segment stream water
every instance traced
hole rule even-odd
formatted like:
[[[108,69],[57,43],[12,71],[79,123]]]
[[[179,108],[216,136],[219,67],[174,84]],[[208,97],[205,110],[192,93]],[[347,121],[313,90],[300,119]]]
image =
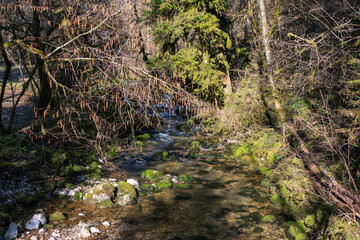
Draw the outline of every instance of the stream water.
[[[106,209],[98,209],[95,205],[86,204],[82,201],[59,200],[49,203],[45,207],[46,212],[52,212],[60,210],[69,216],[68,219],[55,224],[56,227],[65,227],[75,225],[82,221],[98,227],[103,233],[92,239],[170,239],[174,240],[185,239],[279,239],[286,239],[285,232],[281,225],[281,213],[272,208],[266,189],[260,185],[261,176],[252,172],[230,157],[232,149],[220,143],[218,138],[201,134],[195,129],[186,133],[175,130],[175,124],[181,119],[172,117],[167,124],[162,128],[147,132],[153,137],[146,141],[142,151],[122,153],[114,164],[120,169],[106,177],[121,180],[132,178],[138,179],[142,171],[146,169],[154,169],[164,173],[178,176],[182,174],[193,175],[198,180],[188,189],[172,188],[138,197],[136,205],[118,206]],[[154,160],[153,153],[160,150],[168,151],[171,160]],[[195,140],[202,144],[202,149],[194,157],[189,150],[190,143]],[[273,223],[262,222],[262,218],[267,215],[274,215],[278,220]],[[108,220],[112,224],[110,228],[104,229],[101,223]]]

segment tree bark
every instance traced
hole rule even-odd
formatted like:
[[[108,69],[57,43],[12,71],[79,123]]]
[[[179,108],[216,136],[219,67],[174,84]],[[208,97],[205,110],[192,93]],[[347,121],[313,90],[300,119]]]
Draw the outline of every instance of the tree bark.
[[[258,2],[260,10],[260,14],[262,41],[264,49],[265,55],[265,71],[269,82],[276,111],[279,119],[284,129],[284,115],[282,107],[279,100],[278,91],[274,80],[273,67],[271,48],[270,47],[268,35],[268,29],[266,13],[265,7],[264,0],[258,0]]]
[[[3,101],[5,93],[6,86],[8,81],[10,77],[11,69],[12,65],[11,62],[8,57],[5,49],[3,45],[4,44],[3,41],[2,34],[0,31],[0,48],[1,54],[3,58],[5,65],[5,70],[4,77],[3,77],[1,90],[0,97],[0,130],[2,134],[3,134],[7,133],[2,120],[2,113]]]
[[[50,102],[51,98],[51,88],[49,80],[47,75],[45,71],[45,65],[44,60],[42,60],[39,56],[35,56],[36,60],[38,75],[40,83],[40,90],[38,102],[37,106],[38,108],[39,113],[42,114],[48,106]],[[43,44],[41,43],[40,38],[40,16],[38,7],[39,8],[40,7],[39,0],[33,0],[32,4],[34,8],[33,13],[33,36],[35,39],[36,47],[45,53],[44,48],[45,48]]]

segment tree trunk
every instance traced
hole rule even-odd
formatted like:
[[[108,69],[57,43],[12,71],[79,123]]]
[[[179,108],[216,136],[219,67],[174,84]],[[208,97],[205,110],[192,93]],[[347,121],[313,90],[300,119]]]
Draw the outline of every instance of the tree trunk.
[[[6,86],[8,81],[10,77],[11,69],[12,65],[9,59],[8,58],[7,54],[3,45],[3,41],[2,34],[0,31],[0,51],[4,61],[5,65],[5,70],[4,77],[3,77],[1,90],[0,97],[0,130],[2,134],[6,134],[6,130],[3,124],[2,117],[2,109],[3,101],[5,93]]]
[[[272,94],[272,96],[277,114],[283,128],[284,130],[284,114],[279,100],[278,93],[275,83],[274,78],[273,70],[272,55],[268,37],[268,29],[266,13],[265,8],[264,0],[258,0],[258,2],[260,10],[260,14],[262,41],[264,49],[265,55],[265,63],[264,63],[266,75],[269,82]]]
[[[42,114],[48,106],[50,102],[51,98],[51,88],[48,77],[45,70],[45,65],[44,60],[42,60],[39,56],[35,56],[36,60],[38,75],[40,83],[40,90],[38,104],[38,110],[40,114]],[[39,0],[33,0],[33,4],[32,4],[34,8],[33,15],[33,37],[35,38],[36,46],[39,49],[44,52],[44,45],[41,43],[40,38],[40,19],[39,10],[38,8],[40,7]]]

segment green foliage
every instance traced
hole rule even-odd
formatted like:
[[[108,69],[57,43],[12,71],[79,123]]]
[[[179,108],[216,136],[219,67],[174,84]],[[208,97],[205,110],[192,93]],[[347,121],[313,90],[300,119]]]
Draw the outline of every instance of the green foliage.
[[[136,139],[142,140],[146,140],[151,139],[151,137],[149,133],[144,133],[146,134],[136,136]]]
[[[202,1],[198,1],[184,0],[180,1],[168,0],[152,0],[150,3],[150,11],[145,12],[145,15],[154,22],[153,30],[152,34],[159,51],[157,55],[149,61],[149,66],[155,69],[171,68],[174,76],[182,80],[184,84],[192,84],[197,94],[203,98],[212,101],[223,99],[224,78],[226,77],[226,73],[230,68],[226,53],[230,51],[232,43],[228,34],[221,28],[220,21],[220,16],[226,9],[226,0]]]

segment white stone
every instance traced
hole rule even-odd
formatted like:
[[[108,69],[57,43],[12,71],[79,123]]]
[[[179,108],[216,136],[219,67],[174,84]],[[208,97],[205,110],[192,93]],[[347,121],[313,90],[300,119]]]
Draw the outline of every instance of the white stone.
[[[102,224],[103,226],[108,227],[111,225],[110,222],[106,221],[105,220]]]
[[[83,228],[81,228],[80,233],[80,234],[82,238],[86,238],[91,236],[91,234],[87,229]]]
[[[49,240],[56,240],[56,238],[52,237],[50,237]]]
[[[42,228],[39,230],[39,234],[41,234],[45,232],[45,229]]]
[[[46,217],[44,213],[41,213],[37,214],[33,215],[33,216],[30,221],[32,220],[36,220],[40,221],[42,225],[46,224],[47,220],[46,221]]]
[[[51,235],[56,238],[56,237],[60,237],[60,234],[56,233],[57,232],[52,232],[52,234]]]
[[[30,240],[38,240],[38,237],[36,236],[31,236]]]
[[[127,179],[127,183],[129,183],[134,186],[137,187],[139,187],[139,184],[137,180],[133,179]]]
[[[109,178],[108,181],[111,182],[117,182],[117,179],[113,178]]]
[[[30,221],[26,222],[25,227],[25,229],[30,231],[33,230],[39,229],[41,226],[41,222],[39,220],[35,220],[31,219]]]
[[[90,225],[81,221],[80,221],[78,225],[79,228],[86,228],[90,227]]]
[[[85,217],[85,214],[83,213],[79,213],[78,216]]]
[[[9,228],[5,234],[5,235],[4,239],[7,240],[11,240],[15,239],[18,235],[19,233],[19,229],[17,224],[15,223],[17,222],[12,222],[9,227]]]
[[[171,179],[174,184],[176,184],[180,182],[175,178],[173,178]]]
[[[101,233],[101,232],[98,228],[92,227],[91,227],[90,231],[92,234],[97,233]]]

